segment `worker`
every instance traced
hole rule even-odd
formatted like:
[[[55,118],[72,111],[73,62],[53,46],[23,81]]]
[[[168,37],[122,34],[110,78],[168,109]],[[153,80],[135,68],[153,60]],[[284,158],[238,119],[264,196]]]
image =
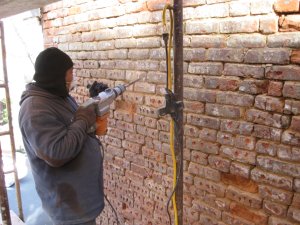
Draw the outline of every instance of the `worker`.
[[[19,124],[25,148],[31,167],[36,189],[39,196],[40,196],[43,208],[50,217],[55,225],[92,225],[96,224],[96,219],[104,207],[103,178],[103,160],[100,142],[93,133],[87,132],[95,124],[96,118],[96,105],[91,105],[85,108],[78,106],[74,99],[69,94],[69,90],[73,77],[73,63],[71,59],[67,54],[55,47],[50,47],[41,52],[37,57],[35,63],[35,73],[33,77],[34,81],[26,85],[26,89],[23,93],[20,101]]]

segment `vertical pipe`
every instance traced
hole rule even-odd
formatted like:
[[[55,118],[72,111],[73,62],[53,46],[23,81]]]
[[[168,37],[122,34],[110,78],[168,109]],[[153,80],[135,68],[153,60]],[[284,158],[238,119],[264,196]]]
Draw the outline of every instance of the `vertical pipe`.
[[[178,101],[183,102],[183,11],[182,0],[174,0],[174,86],[175,100]],[[176,198],[178,214],[178,224],[181,225],[183,224],[183,163],[183,108],[178,107],[177,112],[177,119],[175,122],[175,150],[177,165],[179,165],[177,168],[178,180],[176,192]]]
[[[0,205],[1,209],[2,223],[0,224],[7,225],[11,225],[10,209],[9,208],[8,198],[5,183],[5,181],[3,169],[2,150],[1,145],[0,143]]]
[[[0,21],[0,28],[2,56],[3,64],[4,82],[5,88],[6,102],[8,115],[9,131],[11,147],[11,152],[14,170],[14,175],[15,185],[16,195],[18,207],[18,215],[21,220],[24,221],[23,211],[21,197],[20,185],[18,177],[18,172],[16,168],[16,152],[13,129],[11,112],[12,112],[11,108],[10,95],[9,90],[7,73],[6,62],[6,52],[5,47],[4,30],[3,23],[4,22]]]

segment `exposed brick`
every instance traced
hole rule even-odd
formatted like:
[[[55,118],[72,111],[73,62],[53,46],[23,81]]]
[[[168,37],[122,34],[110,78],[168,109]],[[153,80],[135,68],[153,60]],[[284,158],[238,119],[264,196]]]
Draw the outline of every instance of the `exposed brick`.
[[[258,78],[263,78],[264,76],[264,69],[262,66],[258,66],[239,64],[234,64],[226,63],[224,69],[224,75],[231,76],[235,76],[249,78],[249,77]]]
[[[208,158],[209,165],[211,166],[211,167],[223,172],[229,172],[230,162],[231,161],[227,159],[219,156],[210,155]]]
[[[215,102],[216,96],[216,92],[208,90],[201,89],[189,88],[185,88],[184,91],[184,99],[185,97],[188,101],[189,100],[204,102]]]
[[[256,34],[243,35],[239,34],[241,35],[232,35],[228,38],[227,42],[227,46],[229,47],[236,48],[261,48],[266,46],[266,38],[264,35]]]
[[[227,91],[235,91],[238,89],[240,81],[238,78],[232,77],[233,78],[228,77],[224,78],[220,77],[210,77],[206,76],[205,79],[205,85],[204,83],[205,88],[210,89],[215,89],[219,88],[220,90]]]
[[[264,17],[260,18],[260,20],[259,31],[264,34],[270,34],[274,33],[278,31],[278,18],[273,16],[266,16],[268,17]]]
[[[248,63],[254,63],[261,64],[265,63],[280,64],[287,64],[289,63],[290,55],[290,50],[282,49],[273,49],[261,48],[263,49],[258,49],[248,50],[246,54],[245,55],[245,62]]]
[[[294,182],[294,189],[296,192],[300,192],[300,179],[295,179]]]
[[[190,44],[192,48],[221,48],[226,46],[226,40],[224,36],[216,35],[202,35],[200,36],[192,36],[191,39],[191,44]]]
[[[250,174],[251,166],[237,162],[232,162],[230,168],[230,173],[234,175],[241,176],[239,177],[247,178],[247,180],[250,176]]]
[[[203,20],[201,21],[187,21],[185,30],[186,34],[207,34],[218,33],[219,31],[219,22],[210,20]]]
[[[300,113],[300,101],[290,100],[286,100],[285,103],[284,112],[288,114],[290,114],[299,115]]]
[[[292,50],[291,57],[291,63],[300,64],[300,50]]]
[[[300,133],[300,117],[298,116],[293,116],[292,119],[290,129],[291,127],[291,130],[295,131]]]
[[[254,125],[254,129],[253,134],[255,137],[267,139],[273,141],[280,141],[281,136],[282,134],[282,130],[280,129],[270,127],[261,125]]]
[[[257,32],[259,27],[259,23],[258,19],[250,18],[246,18],[240,19],[242,18],[235,19],[237,18],[233,18],[222,21],[220,21],[220,33],[250,33]]]
[[[268,81],[264,80],[253,80],[245,79],[240,83],[239,90],[240,91],[250,94],[258,94],[267,93],[268,85]]]
[[[299,193],[295,193],[293,198],[292,205],[294,207],[298,207],[299,209],[300,205],[300,194]]]
[[[201,115],[193,114],[188,114],[187,117],[187,123],[190,123],[188,124],[199,126],[213,129],[218,130],[220,125],[220,120],[217,118],[210,117]]]
[[[285,190],[291,191],[292,190],[293,180],[292,178],[279,175],[264,171],[257,168],[254,168],[251,172],[251,178],[255,181],[264,184],[269,184],[276,187],[281,188]]]
[[[210,217],[204,214],[201,214],[200,217],[200,223],[208,225],[225,225],[224,223],[219,221],[214,217]]]
[[[267,14],[273,12],[273,1],[268,0],[266,1],[254,0],[255,1],[251,1],[250,8],[251,14],[254,15]]]
[[[235,160],[241,162],[250,164],[255,165],[255,160],[256,154],[255,152],[247,151],[241,149],[225,146],[221,146],[220,151],[223,155],[228,157],[233,160]]]
[[[222,120],[220,126],[220,130],[226,132],[232,133],[234,134],[249,135],[251,134],[254,127],[252,123],[244,122],[229,120]]]
[[[294,177],[300,177],[300,167],[295,164],[290,163],[266,156],[258,156],[257,159],[257,164],[258,166],[270,171],[278,174],[282,174]]]
[[[277,152],[277,156],[281,159],[285,160],[298,162],[300,159],[300,149],[295,147],[291,148],[290,146],[284,146],[280,147],[280,145]]]
[[[243,177],[236,174],[222,173],[221,181],[225,184],[236,187],[241,190],[248,193],[253,193],[253,194],[258,192],[258,186],[255,182],[248,178]],[[241,165],[240,162],[239,164]],[[237,164],[236,162],[235,164]]]
[[[191,149],[197,150],[205,153],[214,154],[218,154],[219,149],[219,145],[216,143],[209,142],[203,141],[200,139],[191,138],[187,138],[186,141],[186,146]]]
[[[275,156],[277,152],[278,148],[278,144],[277,143],[261,140],[259,140],[256,145],[256,150],[258,153],[267,154],[271,156]]]
[[[246,136],[243,136],[237,135],[235,139],[235,147],[248,150],[254,150],[256,141],[255,138]]]
[[[281,82],[271,81],[269,82],[268,91],[268,95],[280,97],[278,96],[282,96],[283,83]]]
[[[269,220],[269,225],[294,225],[294,223],[284,219],[271,216]]]
[[[216,4],[214,5],[206,5],[200,6],[196,8],[194,13],[194,17],[202,19],[205,18],[219,18],[226,17],[229,15],[229,11],[228,4]]]
[[[298,31],[300,30],[300,26],[299,24],[300,20],[300,16],[298,15],[289,15],[285,16],[281,16],[279,20],[280,30],[281,31]]]
[[[215,218],[220,219],[221,219],[221,211],[214,208],[209,205],[197,200],[195,200],[194,199],[192,208],[199,212],[207,214]]]
[[[274,4],[274,8],[276,12],[286,13],[287,12],[298,12],[299,10],[299,1],[297,0],[276,0]]]
[[[211,104],[207,103],[205,108],[206,114],[210,116],[214,116],[228,118],[240,118],[243,114],[243,109],[239,107],[233,106],[223,105],[215,104]]]
[[[227,212],[224,212],[222,216],[222,220],[227,224],[240,225],[255,225],[255,223],[248,221],[242,218],[231,214]]]
[[[299,33],[291,32],[289,33],[279,33],[271,35],[268,36],[268,47],[275,48],[282,47],[299,48],[300,46],[300,38],[298,34]]]
[[[260,209],[262,204],[262,200],[258,195],[246,192],[232,186],[229,186],[226,191],[226,197],[243,205],[248,206],[255,209]]]
[[[271,186],[263,185],[259,185],[259,193],[262,198],[266,199],[283,204],[284,205],[289,205],[291,202],[293,197],[293,193],[280,189],[275,188]]]
[[[188,72],[194,74],[198,74],[211,75],[216,76],[221,75],[223,70],[223,66],[222,63],[190,63],[188,68]]]
[[[267,67],[266,72],[266,76],[268,79],[272,79],[290,81],[299,81],[300,79],[299,75],[300,71],[300,69],[298,66],[290,65],[288,66],[277,66]]]
[[[229,48],[225,48],[221,49],[209,48],[206,54],[206,59],[209,61],[213,61],[232,62],[242,62],[244,58],[244,51],[241,49]]]
[[[250,14],[250,3],[246,2],[230,2],[229,7],[229,12],[230,16],[245,16],[249,14]]]
[[[297,99],[300,99],[300,83],[292,82],[285,82],[283,89],[283,96],[285,97],[289,97]]]
[[[225,185],[211,181],[209,181],[206,179],[201,178],[197,177],[194,178],[194,183],[196,187],[206,191],[212,194],[214,194],[219,197],[224,197],[225,193]]]
[[[249,207],[243,206],[239,204],[232,202],[230,206],[230,212],[233,213],[233,214],[246,219],[246,220],[254,222],[256,224],[260,224],[267,225],[268,221],[268,219],[267,215],[262,212],[250,209]]]
[[[300,220],[300,209],[295,207],[289,207],[288,212],[288,218],[294,219],[293,220],[298,222],[299,224]]]
[[[207,165],[208,163],[208,155],[205,153],[200,152],[196,150],[197,151],[192,151],[191,156],[191,161],[194,162],[199,163],[203,165]]]
[[[263,208],[266,213],[281,217],[285,217],[285,216],[287,213],[287,206],[272,202],[273,201],[264,200],[263,204]]]
[[[281,114],[273,114],[266,112],[254,109],[251,109],[246,112],[246,120],[250,122],[254,122],[254,123],[268,126],[272,127],[281,128],[285,128],[289,125],[288,124],[289,121],[287,117],[285,121],[285,117],[280,115]]]
[[[229,92],[225,92],[220,93],[217,93],[217,95],[216,102],[220,104],[226,104],[240,106],[248,107],[252,106],[254,101],[254,97],[252,95],[240,94]],[[231,100],[235,99],[234,100],[234,101]]]
[[[295,146],[299,146],[300,144],[300,133],[295,132],[287,130],[288,131],[284,131],[282,135],[282,142],[286,144],[294,145]]]

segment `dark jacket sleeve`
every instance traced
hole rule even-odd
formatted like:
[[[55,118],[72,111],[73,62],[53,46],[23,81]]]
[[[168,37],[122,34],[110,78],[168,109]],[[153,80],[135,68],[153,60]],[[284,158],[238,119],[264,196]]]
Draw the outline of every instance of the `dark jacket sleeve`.
[[[35,106],[37,108],[28,108],[23,111],[24,115],[23,119],[21,119],[21,130],[31,147],[31,150],[41,159],[51,166],[58,167],[63,165],[74,158],[81,150],[88,136],[86,132],[86,124],[84,121],[80,120],[72,122],[70,121],[67,122],[63,116],[63,111],[61,116],[54,110],[49,107],[40,108]]]

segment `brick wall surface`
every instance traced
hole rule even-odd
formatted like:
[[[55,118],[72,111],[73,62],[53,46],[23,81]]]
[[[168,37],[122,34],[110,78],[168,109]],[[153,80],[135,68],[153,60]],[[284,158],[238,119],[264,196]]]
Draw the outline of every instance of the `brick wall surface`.
[[[300,9],[298,0],[184,0],[184,105],[184,225],[300,225],[300,38]],[[74,61],[79,85],[73,95],[82,103],[87,97],[86,84],[95,80],[104,82],[111,86],[127,82],[139,77],[146,77],[145,81],[137,83],[111,106],[108,134],[101,138],[105,146],[105,192],[118,213],[120,220],[128,225],[169,225],[166,207],[172,184],[172,161],[169,146],[169,117],[159,117],[157,110],[164,105],[165,69],[165,55],[162,38],[162,9],[167,1],[159,0],[112,0],[108,1],[66,0],[44,7],[42,19],[46,46],[57,46],[68,53]],[[97,223],[105,225],[116,224],[116,219],[108,204]]]

